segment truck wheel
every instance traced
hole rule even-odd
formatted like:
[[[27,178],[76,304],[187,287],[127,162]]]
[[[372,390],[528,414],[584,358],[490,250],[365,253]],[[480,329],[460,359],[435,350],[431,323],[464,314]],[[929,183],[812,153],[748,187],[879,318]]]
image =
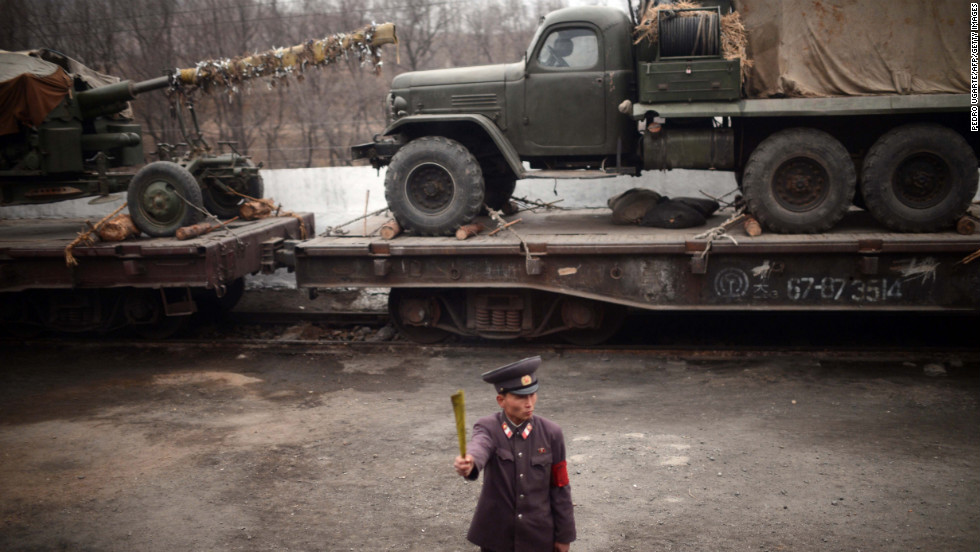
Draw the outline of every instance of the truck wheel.
[[[827,133],[816,129],[797,128],[780,131],[763,140],[751,154],[747,162],[743,177],[743,191],[749,212],[771,231],[782,233],[814,233],[829,230],[844,216],[852,202],[856,186],[856,170],[848,152],[839,141]]]
[[[495,177],[487,177],[485,185],[485,200],[486,205],[495,210],[499,210],[505,207],[511,198],[516,187],[516,178],[512,176],[499,176]]]
[[[876,141],[865,158],[862,170],[862,195],[867,208],[880,223],[892,230],[904,232],[932,232],[951,226],[965,213],[978,189],[977,159],[971,147],[959,133],[941,125],[924,123],[904,125],[887,132]]]
[[[385,178],[385,193],[388,206],[401,226],[423,235],[451,235],[462,225],[469,223],[479,213],[484,201],[484,183],[481,168],[475,157],[460,143],[444,137],[432,136],[417,139],[402,147],[392,158]]]
[[[240,196],[223,192],[219,187],[210,185],[205,182],[201,184],[204,206],[209,212],[222,219],[232,218],[239,215],[239,207],[245,200]],[[264,185],[261,176],[255,175],[242,182],[237,179],[224,184],[235,190],[248,196],[258,199],[264,196]]]
[[[128,209],[136,227],[145,234],[157,237],[173,236],[178,228],[198,223],[202,217],[200,210],[203,206],[201,189],[191,173],[179,165],[165,161],[158,161],[147,165],[137,172],[129,184],[127,193]]]

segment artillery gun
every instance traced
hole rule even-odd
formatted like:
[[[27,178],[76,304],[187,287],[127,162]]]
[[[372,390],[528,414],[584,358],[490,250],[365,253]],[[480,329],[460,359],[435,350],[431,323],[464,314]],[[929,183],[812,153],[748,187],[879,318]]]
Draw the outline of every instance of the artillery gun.
[[[100,74],[53,50],[37,50],[27,53],[0,52],[0,206],[48,203],[127,191],[129,212],[140,231],[151,236],[172,236],[178,228],[199,222],[205,211],[223,218],[234,216],[244,196],[261,197],[264,191],[259,167],[229,144],[231,152],[216,154],[202,136],[190,97],[195,90],[209,91],[222,86],[235,93],[246,80],[265,77],[281,79],[353,54],[380,67],[380,46],[397,42],[394,24],[387,23],[294,46],[238,58],[199,62],[195,68],[177,69],[164,76],[140,82],[126,81]],[[167,89],[175,100],[174,110],[188,150],[179,156],[175,145],[159,144],[157,155],[161,158],[134,172],[135,167],[145,164],[142,130],[129,112],[129,102],[145,92]],[[193,130],[188,129],[179,100],[189,111]]]

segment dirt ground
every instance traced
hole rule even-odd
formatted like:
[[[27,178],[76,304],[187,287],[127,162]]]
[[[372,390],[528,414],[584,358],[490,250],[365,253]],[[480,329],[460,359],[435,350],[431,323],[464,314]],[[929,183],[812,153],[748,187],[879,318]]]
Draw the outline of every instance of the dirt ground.
[[[0,550],[170,551],[271,550],[474,550],[464,538],[480,487],[456,477],[450,465],[458,450],[449,396],[459,387],[466,391],[468,424],[496,408],[492,389],[478,379],[482,371],[541,351],[544,357],[538,413],[560,423],[565,430],[579,538],[571,549],[585,551],[977,550],[980,546],[980,374],[977,358],[945,359],[946,374],[930,376],[922,368],[931,359],[862,361],[818,360],[810,356],[700,360],[615,352],[572,353],[510,345],[460,349],[418,347],[285,349],[59,345],[29,348],[6,344],[0,376]]]

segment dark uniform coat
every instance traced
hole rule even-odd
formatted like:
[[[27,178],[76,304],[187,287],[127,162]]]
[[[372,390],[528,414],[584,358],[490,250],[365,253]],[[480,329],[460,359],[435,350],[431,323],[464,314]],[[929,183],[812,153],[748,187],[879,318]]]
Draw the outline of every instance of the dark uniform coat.
[[[562,431],[558,425],[542,417],[534,416],[515,430],[508,423],[502,411],[477,420],[467,451],[474,459],[474,468],[468,479],[475,480],[483,471],[484,481],[479,501],[467,537],[474,544],[496,552],[552,552],[554,542],[571,543],[576,537],[570,489],[565,458],[566,451]]]

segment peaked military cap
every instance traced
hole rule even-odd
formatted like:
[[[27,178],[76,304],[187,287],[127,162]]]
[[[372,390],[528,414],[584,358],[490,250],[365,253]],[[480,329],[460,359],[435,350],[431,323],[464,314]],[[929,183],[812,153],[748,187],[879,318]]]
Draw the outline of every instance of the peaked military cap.
[[[499,394],[510,393],[521,395],[528,395],[536,392],[538,388],[538,383],[535,373],[541,362],[541,356],[534,356],[500,367],[482,374],[483,380],[494,385],[495,389]]]

